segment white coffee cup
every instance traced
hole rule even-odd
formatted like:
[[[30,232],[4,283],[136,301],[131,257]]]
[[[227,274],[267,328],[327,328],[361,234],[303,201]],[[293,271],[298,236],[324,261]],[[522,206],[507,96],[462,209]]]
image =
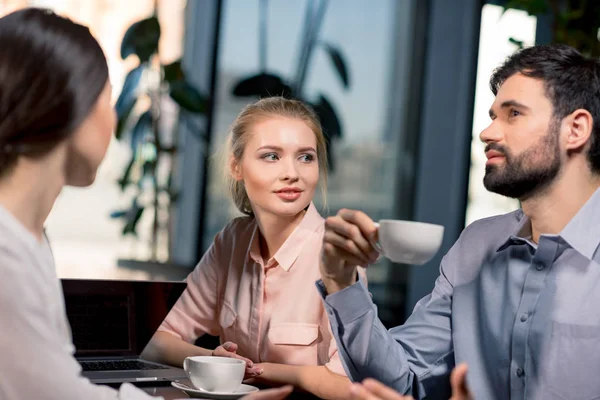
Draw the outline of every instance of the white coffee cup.
[[[183,365],[185,372],[196,388],[211,392],[215,392],[232,393],[239,389],[244,377],[246,365],[244,361],[238,359],[232,358],[212,356],[196,356],[192,357],[187,357],[184,361]]]
[[[378,229],[379,243],[371,243],[382,255],[394,262],[406,264],[421,265],[429,261],[438,251],[442,242],[444,230],[443,226],[434,224],[419,222],[399,220],[390,220],[384,219],[375,224]]]

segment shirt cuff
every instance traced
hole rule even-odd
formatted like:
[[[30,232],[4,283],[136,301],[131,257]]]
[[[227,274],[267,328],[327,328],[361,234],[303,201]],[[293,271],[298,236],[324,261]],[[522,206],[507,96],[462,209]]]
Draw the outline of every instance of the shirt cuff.
[[[362,280],[362,279],[356,283],[333,294],[328,295],[325,286],[321,280],[317,281],[316,284],[318,290],[324,300],[324,305],[331,320],[334,315],[336,320],[341,324],[349,323],[373,310],[374,305],[371,297]]]

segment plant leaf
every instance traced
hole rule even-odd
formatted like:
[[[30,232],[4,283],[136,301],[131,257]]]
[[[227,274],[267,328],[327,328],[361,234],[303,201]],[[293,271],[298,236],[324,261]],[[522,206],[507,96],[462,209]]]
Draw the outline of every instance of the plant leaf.
[[[131,25],[127,30],[123,38],[121,45],[121,55],[122,59],[126,59],[130,54],[136,54],[142,63],[148,61],[152,55],[158,50],[158,45],[160,38],[160,25],[156,16],[154,16],[149,18],[139,21]]]
[[[139,85],[144,68],[142,66],[138,66],[129,72],[126,77],[120,94],[115,105],[116,112],[118,121],[115,133],[116,138],[120,139],[127,121],[137,101],[137,95],[136,91]]]
[[[185,79],[185,75],[182,69],[181,63],[181,59],[171,63],[163,66],[164,74],[164,80],[168,82],[172,82]]]
[[[509,37],[508,41],[518,47],[519,50],[524,48],[524,41],[515,39],[516,38],[510,37]]]
[[[127,106],[123,111],[122,115],[119,117],[118,116],[117,125],[115,129],[115,138],[119,140],[123,137],[124,131],[126,125],[130,115],[135,105],[137,100],[136,100],[127,105]]]
[[[233,91],[234,96],[241,97],[256,97],[263,98],[275,96],[282,96],[288,98],[292,96],[292,88],[284,82],[280,77],[270,74],[262,73],[241,80],[234,86]]]
[[[564,18],[566,21],[570,21],[579,19],[583,17],[586,10],[582,7],[581,8],[568,11],[564,13]]]
[[[182,80],[172,82],[170,86],[170,97],[182,108],[190,112],[198,114],[206,112],[208,102],[205,96],[202,95],[196,88],[186,81]]]
[[[130,182],[129,178],[133,167],[135,164],[136,159],[136,155],[135,152],[132,156],[130,161],[124,172],[122,177],[119,179],[118,183],[120,188],[122,192],[126,189],[125,188]]]
[[[336,47],[329,43],[321,42],[335,68],[340,78],[345,89],[348,89],[350,84],[349,76],[347,67],[347,63],[345,61],[340,49]]]
[[[123,218],[126,214],[127,212],[124,210],[118,210],[110,213],[110,218],[113,219]]]
[[[154,181],[154,173],[156,165],[156,161],[154,160],[145,161],[142,167],[142,176],[150,178]]]
[[[126,222],[122,232],[123,235],[131,234],[137,236],[136,228],[139,221],[144,211],[144,207],[139,205],[135,199],[131,207],[127,212],[125,216]]]
[[[514,9],[526,11],[530,15],[541,15],[545,14],[549,12],[549,8],[547,0],[509,0],[504,7],[502,15],[509,9]]]
[[[133,102],[137,99],[136,92],[143,73],[143,66],[138,66],[129,72],[126,77],[124,81],[122,89],[120,94],[115,105],[116,112],[119,118],[124,114],[127,107]]]
[[[329,100],[325,96],[321,94],[318,99],[317,103],[314,104],[314,108],[326,134],[328,136],[332,138],[342,138],[342,128],[337,113]]]
[[[334,139],[340,139],[342,136],[342,129],[340,121],[334,108],[329,100],[321,94],[317,102],[312,106],[319,119],[322,126],[326,144],[329,170],[334,171],[335,165],[334,155],[332,149],[331,151],[332,145]]]
[[[180,197],[180,192],[169,191],[168,193],[171,204],[177,203]]]
[[[143,143],[145,135],[150,132],[151,134],[152,124],[153,120],[151,110],[148,110],[140,115],[140,116],[132,130],[131,133],[130,143],[132,151],[136,151],[141,144]]]

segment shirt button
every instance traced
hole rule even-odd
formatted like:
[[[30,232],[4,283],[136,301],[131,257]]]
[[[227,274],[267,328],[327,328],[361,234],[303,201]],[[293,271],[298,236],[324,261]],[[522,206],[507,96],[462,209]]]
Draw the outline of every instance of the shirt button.
[[[521,323],[522,322],[525,322],[528,318],[528,316],[525,312],[525,314],[522,314],[520,318]]]
[[[545,267],[546,266],[542,263],[536,263],[536,269],[539,271],[543,270]]]
[[[516,374],[519,378],[520,377],[524,376],[525,373],[523,369],[519,368],[518,368],[516,372]]]

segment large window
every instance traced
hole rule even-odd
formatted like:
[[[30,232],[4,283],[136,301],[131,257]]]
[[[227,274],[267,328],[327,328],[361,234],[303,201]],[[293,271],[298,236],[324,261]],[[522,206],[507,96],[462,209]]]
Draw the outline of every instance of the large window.
[[[100,169],[96,181],[91,187],[83,189],[66,188],[59,197],[47,221],[47,231],[52,243],[58,275],[62,277],[145,278],[147,274],[118,268],[117,263],[118,258],[146,258],[148,253],[148,221],[140,221],[140,238],[121,237],[122,224],[121,220],[110,220],[109,214],[123,205],[123,197],[116,183],[122,174],[128,159],[129,145],[112,140],[107,156]],[[110,77],[113,87],[113,100],[118,96],[126,74],[132,65],[120,59],[120,43],[126,29],[133,23],[152,15],[155,0],[131,0],[127,1],[109,0],[4,0],[0,5],[0,15],[28,6],[45,7],[90,27],[92,33],[100,43],[108,60]],[[158,1],[158,14],[162,29],[160,47],[161,61],[168,62],[181,57],[184,31],[184,12],[186,0]]]
[[[488,111],[494,100],[494,96],[490,90],[488,82],[493,70],[518,48],[510,39],[523,42],[523,46],[530,46],[535,44],[536,18],[529,16],[526,12],[510,9],[503,13],[503,7],[486,4],[482,10],[481,27],[473,124],[473,138],[471,150],[471,167],[469,183],[469,194],[466,217],[466,223],[469,224],[475,220],[493,215],[501,214],[515,210],[519,205],[517,200],[504,197],[487,191],[483,185],[483,179],[486,159],[484,153],[484,145],[479,139],[479,133],[489,125],[490,121]]]

